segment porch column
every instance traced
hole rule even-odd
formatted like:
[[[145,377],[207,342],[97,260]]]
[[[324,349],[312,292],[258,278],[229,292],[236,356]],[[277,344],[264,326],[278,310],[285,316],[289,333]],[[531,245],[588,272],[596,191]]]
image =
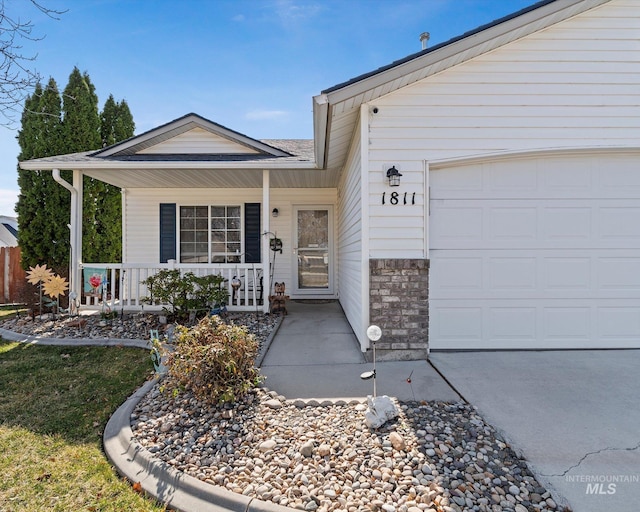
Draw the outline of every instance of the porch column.
[[[270,177],[269,170],[263,170],[263,175],[262,186],[263,184],[262,210],[263,234],[261,247],[262,251],[261,257],[263,273],[263,313],[269,313],[269,307],[268,296],[270,292],[270,250],[269,246],[270,234]]]
[[[73,170],[73,187],[77,192],[75,195],[75,217],[72,209],[72,226],[75,220],[76,231],[75,229],[75,258],[72,264],[74,271],[74,281],[72,290],[77,294],[78,302],[81,298],[83,289],[82,269],[83,255],[83,172],[78,170]]]
[[[61,177],[59,169],[52,169],[52,179],[71,192],[70,205],[70,222],[68,226],[70,230],[70,251],[69,274],[69,293],[76,292],[77,298],[81,298],[82,285],[80,265],[82,260],[82,217],[83,175],[81,171],[73,170],[73,185],[69,183]]]

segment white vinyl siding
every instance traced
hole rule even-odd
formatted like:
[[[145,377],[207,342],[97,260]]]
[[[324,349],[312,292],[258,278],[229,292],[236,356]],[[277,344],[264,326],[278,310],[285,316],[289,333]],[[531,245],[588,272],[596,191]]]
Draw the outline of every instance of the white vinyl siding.
[[[386,166],[393,163],[403,175],[400,191],[415,192],[421,206],[424,202],[424,184],[421,162],[501,151],[569,147],[636,146],[640,137],[640,89],[637,84],[640,73],[640,20],[637,3],[627,0],[615,0],[611,2],[408,86],[372,102],[370,112],[375,105],[379,113],[369,115],[369,166],[371,225],[371,253],[373,257],[421,257],[425,228],[424,217],[419,208],[381,206],[380,197],[383,191],[390,192],[383,175]]]
[[[256,150],[234,142],[215,134],[201,128],[194,128],[184,133],[177,135],[166,141],[156,144],[149,148],[138,151],[141,154],[258,154]]]
[[[340,302],[347,318],[359,338],[363,336],[364,316],[363,305],[368,304],[368,299],[363,296],[363,280],[368,279],[368,274],[363,274],[363,259],[369,260],[363,256],[362,223],[362,177],[360,131],[360,125],[358,125],[345,167],[338,186],[337,244],[338,248],[339,276],[339,292]]]
[[[262,201],[262,190],[256,189],[127,189],[125,197],[127,225],[123,235],[126,239],[126,252],[123,256],[123,261],[127,263],[159,263],[159,203],[176,203],[177,207],[178,219],[181,206],[242,204],[251,202],[258,203]]]
[[[125,239],[123,261],[127,263],[159,263],[159,203],[177,203],[178,212],[181,205],[207,204],[214,205],[254,203],[262,203],[262,189],[153,189],[128,189],[125,194],[125,209],[127,224],[123,235]],[[273,269],[273,281],[284,281],[290,290],[293,286],[293,261],[295,257],[293,250],[293,205],[314,205],[321,204],[336,205],[336,189],[308,189],[270,189],[271,210],[277,207],[280,215],[276,218],[270,217],[270,232],[283,240],[283,254],[270,252],[270,259]]]

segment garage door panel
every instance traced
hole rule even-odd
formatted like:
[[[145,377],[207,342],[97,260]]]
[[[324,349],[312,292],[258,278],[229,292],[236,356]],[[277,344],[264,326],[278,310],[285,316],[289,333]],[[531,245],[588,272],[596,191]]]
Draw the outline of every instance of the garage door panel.
[[[618,342],[622,340],[637,344],[640,337],[640,306],[632,307],[626,307],[622,306],[616,307],[602,307],[598,309],[598,337],[605,342]]]
[[[546,277],[545,288],[548,291],[554,290],[563,292],[567,294],[577,291],[584,293],[589,293],[594,279],[592,261],[591,257],[571,256],[559,256],[549,257],[543,256],[543,275]]]
[[[447,345],[452,343],[456,346],[461,343],[470,346],[478,347],[482,344],[483,322],[483,308],[475,304],[466,306],[462,304],[456,304],[451,303],[441,305],[437,307],[437,321],[430,326],[430,334],[433,330],[433,335]]]
[[[587,206],[580,205],[568,206],[570,205],[556,206],[550,205],[542,209],[541,216],[541,231],[543,240],[553,244],[563,243],[568,240],[572,244],[585,244],[592,240],[595,234],[592,219],[592,208]]]
[[[483,231],[483,211],[482,207],[470,207],[467,205],[456,205],[452,207],[445,207],[432,211],[433,222],[430,224],[433,226],[430,236],[444,246],[453,247],[461,245],[466,246],[470,244],[479,246],[482,245]]]
[[[592,332],[591,319],[591,308],[589,304],[582,307],[569,306],[565,306],[554,304],[553,307],[545,307],[541,308],[543,327],[542,338],[548,341],[567,343],[571,344],[576,343],[580,345],[588,343]]]
[[[621,205],[619,206],[603,206],[599,208],[599,212],[600,225],[599,229],[601,238],[609,243],[622,244],[626,245],[630,243],[636,247],[640,246],[640,206],[631,206]]]
[[[510,306],[492,306],[487,308],[488,321],[489,339],[498,342],[509,343],[510,345],[515,342],[529,345],[536,342],[537,334],[537,315],[535,307],[527,306],[518,307],[510,304]]]
[[[530,207],[526,207],[509,205],[502,205],[497,207],[490,206],[487,208],[488,214],[485,219],[484,226],[488,238],[487,242],[498,241],[503,241],[509,246],[517,246],[523,242],[534,242],[537,238],[537,230],[538,208],[534,206]]]
[[[598,197],[633,198],[640,198],[640,167],[637,157],[628,156],[616,158],[614,164],[609,160],[599,158],[593,162],[598,164],[597,184]]]
[[[429,287],[433,290],[441,290],[443,294],[452,293],[457,297],[461,294],[478,293],[483,289],[483,260],[481,256],[461,256],[460,257],[454,256],[444,259],[432,260],[430,276],[431,283]],[[433,271],[433,264],[436,264],[437,269]]]
[[[538,288],[537,277],[538,274],[536,258],[527,256],[494,256],[486,258],[486,262],[488,277],[487,289],[492,292],[506,291],[510,294],[517,293],[519,296],[521,292],[533,292]]]
[[[630,256],[628,257],[603,257],[598,259],[598,269],[599,289],[603,291],[628,291],[640,293],[640,256]]]

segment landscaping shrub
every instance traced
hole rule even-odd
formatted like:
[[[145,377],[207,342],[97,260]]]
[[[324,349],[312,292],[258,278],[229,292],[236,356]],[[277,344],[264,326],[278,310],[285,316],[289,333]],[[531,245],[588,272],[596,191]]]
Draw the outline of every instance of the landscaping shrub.
[[[156,303],[169,305],[169,308],[165,308],[169,314],[173,314],[178,321],[184,321],[188,319],[191,312],[206,314],[216,305],[223,305],[227,303],[229,294],[223,286],[225,280],[222,276],[214,274],[203,276],[197,276],[191,272],[181,273],[179,269],[169,270],[164,269],[141,282],[149,288],[149,297],[142,298],[144,302],[152,304]]]
[[[206,316],[195,327],[176,326],[174,351],[170,353],[167,360],[168,374],[168,385],[176,389],[180,388],[193,392],[196,397],[209,403],[218,404],[236,401],[260,383],[259,371],[254,367],[259,344],[244,326],[224,324],[218,316]]]

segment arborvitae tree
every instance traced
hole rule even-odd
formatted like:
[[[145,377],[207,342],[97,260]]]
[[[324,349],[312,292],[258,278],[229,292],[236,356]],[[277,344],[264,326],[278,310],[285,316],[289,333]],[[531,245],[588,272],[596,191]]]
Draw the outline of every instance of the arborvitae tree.
[[[28,171],[18,170],[18,182],[21,190],[16,207],[19,223],[22,264],[25,269],[36,264],[46,264],[55,268],[56,272],[67,274],[69,255],[69,232],[66,226],[69,221],[69,193],[53,181],[51,173],[47,171]],[[59,154],[62,150],[61,135],[61,102],[56,82],[51,78],[44,91],[39,83],[36,87],[34,93],[26,99],[22,119],[22,128],[19,132],[18,139],[21,150],[19,160],[38,158]]]
[[[42,199],[46,193],[41,171],[33,172],[18,169],[18,181],[20,192],[16,206],[16,212],[18,216],[22,262],[24,268],[45,262],[48,257],[46,245],[42,234],[45,224],[45,218],[42,206]],[[18,134],[18,139],[21,151],[18,157],[20,161],[37,157],[36,149],[39,133],[37,124],[39,113],[39,101],[42,96],[42,85],[38,83],[33,94],[26,97],[22,119],[22,127]]]
[[[63,102],[64,107],[63,130],[67,153],[79,152],[98,149],[102,146],[100,116],[98,110],[98,97],[87,73],[82,74],[77,67],[71,73],[67,87],[65,88]],[[83,262],[107,262],[112,256],[114,248],[119,248],[121,243],[121,237],[115,239],[108,239],[109,234],[100,229],[103,224],[111,226],[115,222],[118,226],[121,222],[120,207],[113,208],[114,201],[107,202],[107,206],[112,208],[99,209],[100,196],[107,192],[104,184],[85,175],[84,180],[83,203]],[[120,255],[118,250],[115,256]],[[105,250],[110,253],[106,255]]]
[[[122,227],[121,222],[121,192],[117,187],[97,181],[93,181],[92,186],[94,197],[93,205],[96,213],[95,220],[95,229],[100,236],[95,239],[94,256],[85,255],[85,261],[117,262],[121,260]],[[103,148],[134,136],[135,127],[132,116],[127,104],[123,99],[120,103],[116,103],[111,94],[106,102],[100,115],[101,123],[101,135]],[[87,259],[90,257],[100,258],[95,260]],[[112,215],[104,215],[104,212],[110,212]]]
[[[127,139],[133,137],[135,129],[135,125],[133,116],[125,100],[121,100],[117,106],[117,111],[116,122],[114,126],[114,132],[115,142],[119,142]]]
[[[105,103],[103,110],[100,115],[101,123],[101,136],[103,148],[109,146],[133,136],[135,128],[133,117],[125,100],[116,103],[111,94]]]
[[[100,132],[100,119],[98,111],[98,97],[87,73],[82,74],[77,67],[74,67],[63,93],[63,138],[65,146],[65,153],[72,153],[99,149],[101,145]]]
[[[22,127],[19,133],[21,151],[19,159],[24,160],[61,154],[98,150],[102,145],[101,117],[98,112],[98,99],[88,74],[74,68],[61,101],[55,80],[51,79],[45,90],[39,83],[33,94],[27,98],[22,117]],[[70,193],[53,179],[50,171],[19,171],[18,181],[21,190],[16,209],[18,215],[24,268],[43,263],[66,275],[69,261],[69,235]],[[85,176],[83,202],[83,262],[116,262],[121,260],[121,195],[119,189]],[[115,116],[108,131],[116,142],[133,136],[134,126],[130,111],[124,100],[117,105],[111,96]],[[72,171],[62,170],[61,176],[72,183]]]

